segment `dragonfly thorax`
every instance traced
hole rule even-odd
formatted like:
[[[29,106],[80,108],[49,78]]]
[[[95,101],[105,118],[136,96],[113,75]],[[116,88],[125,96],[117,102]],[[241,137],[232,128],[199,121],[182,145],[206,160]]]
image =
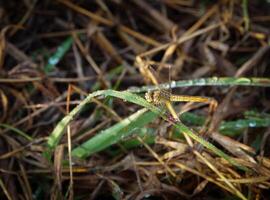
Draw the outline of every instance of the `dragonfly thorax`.
[[[156,105],[163,104],[164,102],[169,100],[170,98],[170,93],[164,90],[165,91],[161,90],[159,90],[155,91],[148,92],[145,94],[145,98],[147,101]]]

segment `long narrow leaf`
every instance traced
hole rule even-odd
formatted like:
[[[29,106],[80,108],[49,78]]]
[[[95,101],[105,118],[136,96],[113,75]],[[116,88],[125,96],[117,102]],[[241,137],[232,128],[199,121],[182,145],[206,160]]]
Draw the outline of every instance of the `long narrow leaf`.
[[[183,87],[198,86],[247,86],[266,87],[270,87],[270,79],[268,78],[259,78],[255,77],[247,78],[243,77],[239,78],[231,77],[214,77],[210,78],[203,78],[190,80],[172,81],[169,83],[164,83],[157,86],[156,85],[152,86],[144,86],[139,88],[137,87],[133,87],[127,90],[127,91],[135,93],[137,93],[156,90],[160,88],[164,89],[175,88]]]
[[[108,147],[118,142],[122,139],[133,133],[133,131],[140,128],[144,126],[155,119],[157,116],[155,113],[147,111],[147,109],[142,109],[123,120],[111,127],[107,129],[102,131],[92,138],[73,150],[72,153],[73,156],[81,158],[84,158],[91,155],[96,152],[103,150]]]

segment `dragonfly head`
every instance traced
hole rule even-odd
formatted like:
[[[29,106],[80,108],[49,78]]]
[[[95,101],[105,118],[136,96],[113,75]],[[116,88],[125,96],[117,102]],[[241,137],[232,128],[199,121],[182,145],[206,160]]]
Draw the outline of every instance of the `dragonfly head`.
[[[158,105],[162,104],[161,97],[161,91],[157,90],[158,91],[153,91],[147,92],[145,95],[145,99],[150,103],[154,103],[152,104]]]

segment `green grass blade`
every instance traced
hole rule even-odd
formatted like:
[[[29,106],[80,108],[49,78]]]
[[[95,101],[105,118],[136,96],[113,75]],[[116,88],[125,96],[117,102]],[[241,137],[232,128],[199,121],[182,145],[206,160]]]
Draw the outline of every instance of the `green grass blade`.
[[[268,78],[247,78],[241,77],[243,78],[225,77],[219,77],[221,78],[215,77],[211,77],[213,78],[203,78],[191,80],[175,81],[170,82],[172,83],[167,83],[161,84],[157,86],[144,86],[139,88],[135,87],[132,87],[126,91],[137,93],[156,90],[160,88],[164,89],[175,88],[183,87],[198,86],[247,86],[266,87],[270,87],[270,79]]]
[[[178,129],[180,132],[185,133],[189,136],[194,140],[201,144],[206,148],[210,150],[220,157],[221,157],[228,161],[228,162],[242,170],[246,171],[248,170],[246,167],[242,166],[238,163],[235,160],[225,153],[209,142],[205,140],[196,134],[195,134],[186,126],[180,122],[176,123],[178,124],[174,124],[174,127]]]
[[[248,0],[242,0],[242,6],[243,16],[245,31],[248,31],[250,26],[250,22],[248,10]]]
[[[62,43],[60,45],[57,49],[55,53],[48,59],[48,63],[47,64],[44,68],[45,73],[47,73],[51,72],[54,68],[59,62],[65,54],[70,48],[73,42],[73,38],[71,37],[69,37]]]
[[[3,127],[12,131],[23,137],[29,141],[33,141],[33,138],[22,131],[10,125],[6,124],[0,124],[0,127]]]
[[[249,128],[269,127],[270,125],[270,118],[269,114],[265,113],[263,115],[251,118],[234,120],[235,121],[226,121],[222,122],[219,128],[219,132],[224,135],[231,136],[237,136],[242,133],[244,129]],[[204,125],[205,121],[205,117],[196,115],[192,113],[188,112],[187,113],[183,113],[181,116],[181,120],[185,123],[187,123],[194,126],[200,126]],[[249,113],[251,112],[246,112]]]
[[[155,119],[157,116],[154,112],[150,112],[146,109],[142,109],[123,120],[111,127],[107,129],[102,131],[92,138],[73,150],[72,153],[73,156],[81,158],[84,158],[102,150],[120,141],[134,132],[134,130],[138,129],[144,126]]]
[[[129,137],[123,140],[122,140],[118,143],[121,148],[120,147],[116,149],[114,148],[108,148],[108,150],[107,152],[112,156],[116,156],[122,152],[123,152],[123,149],[127,150],[136,148],[142,146],[142,144],[138,139],[137,137]],[[158,136],[155,133],[155,129],[151,128],[144,127],[142,128],[136,129],[134,132],[134,136],[136,133],[136,136],[140,137],[146,144],[151,145],[155,143],[156,136]]]

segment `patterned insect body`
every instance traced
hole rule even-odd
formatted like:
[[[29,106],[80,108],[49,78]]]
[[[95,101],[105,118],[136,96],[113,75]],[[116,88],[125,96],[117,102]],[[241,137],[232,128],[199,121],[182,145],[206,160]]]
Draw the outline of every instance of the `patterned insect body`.
[[[145,94],[145,99],[150,103],[152,103],[156,105],[160,105],[165,103],[165,101],[169,101],[170,99],[170,93],[164,90],[156,90],[158,91],[148,92]]]

